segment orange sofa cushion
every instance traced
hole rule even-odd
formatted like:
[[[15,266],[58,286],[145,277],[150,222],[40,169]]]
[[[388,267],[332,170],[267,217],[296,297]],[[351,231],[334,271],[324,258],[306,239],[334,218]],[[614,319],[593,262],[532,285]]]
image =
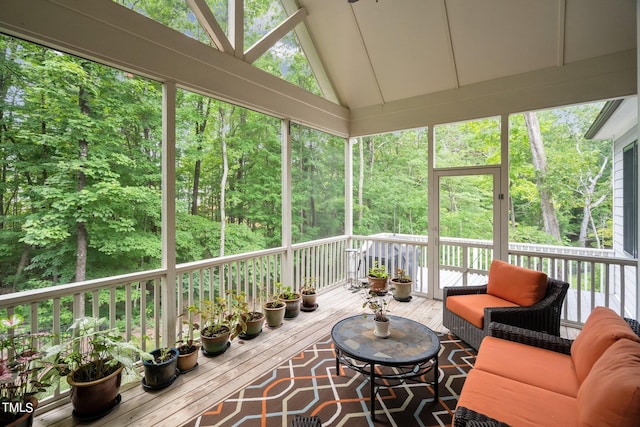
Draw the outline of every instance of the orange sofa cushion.
[[[557,427],[571,427],[578,426],[578,414],[577,399],[490,373],[477,369],[472,369],[466,378],[460,398],[457,406],[462,406],[513,426],[524,427],[538,427],[542,426]]]
[[[585,323],[582,330],[578,335],[572,345],[571,350],[571,355],[575,366],[576,374],[581,384],[587,377],[594,364],[609,347],[619,339],[626,338],[635,341],[640,342],[640,338],[635,334],[626,321],[612,310],[605,307],[596,307],[590,314]]]
[[[547,286],[547,276],[545,273],[524,268],[517,266],[498,260],[493,260],[489,271],[487,289],[487,293],[514,303],[521,306],[530,306],[542,300],[546,294]]]
[[[505,377],[534,386],[542,388],[576,398],[580,385],[577,379],[571,356],[553,351],[493,337],[485,337],[481,343],[475,363],[474,368]]]
[[[604,353],[594,364],[589,375],[584,381],[578,392],[578,417],[581,426],[603,426],[607,425],[619,427],[637,427],[640,423],[640,343],[627,339],[620,339],[609,347]]]
[[[484,318],[484,307],[517,307],[518,305],[506,300],[487,294],[468,294],[466,295],[458,295],[447,297],[446,302],[447,309],[461,317],[478,328],[483,330]]]

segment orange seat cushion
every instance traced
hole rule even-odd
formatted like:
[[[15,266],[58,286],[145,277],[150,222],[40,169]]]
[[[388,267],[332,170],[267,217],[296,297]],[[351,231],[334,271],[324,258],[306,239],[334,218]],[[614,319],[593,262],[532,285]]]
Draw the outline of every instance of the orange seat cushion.
[[[478,369],[531,385],[576,398],[580,385],[577,379],[571,356],[553,351],[493,337],[485,337],[480,346],[474,367]]]
[[[579,333],[571,347],[571,354],[575,367],[578,379],[581,383],[585,380],[594,364],[609,347],[619,339],[626,338],[635,341],[640,342],[640,338],[635,334],[626,321],[612,310],[605,307],[596,307],[591,313],[587,319],[581,332]]]
[[[489,271],[487,287],[487,293],[514,303],[521,306],[530,306],[542,300],[546,294],[547,286],[547,276],[545,273],[524,268],[517,266],[498,260],[493,260]]]
[[[506,300],[487,294],[468,294],[466,295],[458,295],[447,297],[446,302],[446,308],[464,319],[478,328],[483,330],[484,320],[484,307],[517,307],[518,305]]]
[[[513,426],[524,427],[538,427],[542,426],[557,427],[571,427],[578,426],[578,414],[577,399],[490,373],[477,369],[472,369],[466,379],[457,406],[462,406]]]
[[[610,346],[594,364],[589,374],[580,387],[578,394],[578,417],[581,426],[599,426],[636,427],[640,425],[640,343],[627,339],[620,339]]]

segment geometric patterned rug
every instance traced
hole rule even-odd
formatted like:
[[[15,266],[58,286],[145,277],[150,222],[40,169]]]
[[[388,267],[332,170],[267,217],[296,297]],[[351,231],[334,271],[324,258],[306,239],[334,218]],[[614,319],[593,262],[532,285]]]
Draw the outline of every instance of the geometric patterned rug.
[[[218,403],[185,425],[189,427],[230,427],[234,426],[253,427],[289,427],[295,415],[310,416],[319,416],[323,426],[365,427],[390,426],[398,427],[419,426],[450,426],[459,394],[467,374],[475,362],[476,351],[451,334],[437,334],[441,343],[438,380],[439,402],[430,402],[433,396],[432,384],[408,383],[391,388],[379,387],[376,398],[376,420],[372,421],[370,415],[370,389],[368,377],[341,365],[340,375],[336,377],[336,365],[334,347],[329,335],[222,402]],[[433,373],[429,372],[426,379],[432,381]]]

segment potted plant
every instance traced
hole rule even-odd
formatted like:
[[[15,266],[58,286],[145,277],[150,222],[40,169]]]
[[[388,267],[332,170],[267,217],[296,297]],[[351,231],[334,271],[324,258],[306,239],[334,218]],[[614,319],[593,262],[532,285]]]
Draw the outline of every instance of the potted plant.
[[[259,288],[258,294],[254,296],[253,301],[252,308],[249,308],[249,304],[246,300],[244,293],[240,294],[240,297],[237,302],[238,308],[242,317],[242,318],[246,325],[246,331],[240,334],[239,337],[244,340],[248,340],[257,337],[262,332],[262,328],[265,320],[265,314],[261,311],[257,310],[257,305],[259,305],[264,298],[263,291]]]
[[[301,294],[296,292],[290,287],[283,287],[281,283],[276,283],[276,289],[279,295],[279,299],[283,301],[286,305],[284,317],[287,318],[294,318],[298,316],[300,312],[301,298]]]
[[[193,316],[199,312],[196,306],[191,306],[184,309],[180,317],[182,317],[182,325],[180,339],[176,343],[176,347],[179,352],[177,365],[178,371],[182,374],[186,373],[194,369],[198,364],[198,352],[200,345],[198,341],[194,339],[193,333],[201,328],[200,327],[199,323],[193,321]]]
[[[367,277],[369,284],[371,290],[379,291],[386,290],[389,275],[384,265],[380,265],[378,261],[376,261],[373,266],[369,268]]]
[[[315,286],[315,277],[308,277],[304,279],[303,285],[300,290],[302,297],[302,305],[301,310],[306,311],[314,311],[317,307],[317,294]]]
[[[150,352],[152,358],[148,360],[143,360],[144,374],[142,381],[143,388],[150,390],[155,390],[164,388],[172,384],[177,377],[178,371],[177,365],[179,353],[177,348],[173,348],[163,347]]]
[[[46,358],[53,363],[52,376],[66,379],[71,388],[71,399],[74,417],[83,421],[97,419],[109,413],[121,400],[119,392],[123,374],[128,374],[124,381],[140,377],[135,365],[138,359],[148,360],[152,358],[150,354],[143,351],[136,345],[124,339],[117,329],[107,327],[107,318],[82,317],[74,321],[68,330],[68,335],[62,337],[61,343],[46,349]]]
[[[286,308],[286,304],[280,299],[278,291],[270,298],[265,298],[269,300],[263,304],[263,308],[265,316],[265,320],[268,326],[272,328],[278,327],[282,325],[285,313]],[[265,294],[267,292],[266,287],[264,289]]]
[[[228,292],[226,297],[219,297],[214,301],[206,300],[202,302],[202,306],[200,312],[202,322],[202,326],[200,338],[204,354],[208,356],[215,356],[224,353],[229,346],[231,341],[240,334],[246,332],[246,324],[238,307],[238,302],[239,296],[232,292]]]
[[[390,324],[389,317],[386,315],[389,311],[389,302],[386,293],[379,293],[373,290],[370,290],[365,293],[362,307],[370,310],[374,316],[374,335],[381,338],[387,338],[390,334],[389,328]],[[365,319],[367,316],[365,313]]]
[[[46,365],[43,361],[40,346],[50,334],[34,334],[17,331],[24,321],[22,316],[13,313],[12,317],[0,319],[0,358],[0,425],[7,426],[31,426],[34,412],[39,404],[35,394],[46,391],[48,384],[43,382],[43,377],[46,372]]]
[[[413,282],[409,275],[407,275],[403,269],[397,268],[395,276],[391,279],[391,283],[393,292],[393,298],[397,300],[402,302],[406,302],[410,301],[412,297],[411,295],[413,284]]]

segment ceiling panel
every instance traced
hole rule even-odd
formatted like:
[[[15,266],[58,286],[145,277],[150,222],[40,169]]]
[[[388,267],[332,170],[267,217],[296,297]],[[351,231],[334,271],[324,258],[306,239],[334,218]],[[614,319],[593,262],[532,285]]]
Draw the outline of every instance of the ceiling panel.
[[[636,27],[635,0],[567,0],[566,10],[565,51],[565,62],[567,63],[628,49],[636,47]]]
[[[361,1],[353,5],[354,12],[370,59],[385,102],[410,97],[418,93],[426,93],[453,88],[457,85],[455,70],[451,53],[444,4],[437,1],[405,0],[401,2],[382,1],[377,3]]]
[[[556,65],[558,61],[559,37],[559,9],[557,0],[484,0],[480,2],[458,1],[447,1],[448,12],[451,28],[453,47],[460,84],[465,85]]]

